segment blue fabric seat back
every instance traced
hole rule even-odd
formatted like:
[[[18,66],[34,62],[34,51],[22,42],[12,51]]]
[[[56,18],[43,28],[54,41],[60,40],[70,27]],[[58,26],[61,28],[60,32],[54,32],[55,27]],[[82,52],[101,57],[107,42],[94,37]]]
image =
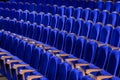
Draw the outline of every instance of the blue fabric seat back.
[[[103,10],[103,8],[104,2],[102,1],[97,1],[96,4],[95,4],[97,9],[102,10]]]
[[[35,17],[37,13],[37,12],[34,11],[32,12],[28,15],[28,22],[29,20],[32,24],[35,20]]]
[[[120,27],[117,27],[113,29],[110,41],[110,44],[117,47],[120,47],[120,36],[119,38],[120,34]]]
[[[23,61],[27,63],[28,64],[30,64],[32,55],[33,53],[33,51],[35,47],[33,42],[29,42],[31,43],[28,42],[27,46],[26,44],[25,54],[24,52],[24,57]]]
[[[32,55],[30,65],[37,70],[38,70],[40,61],[41,59],[41,48],[40,50],[39,46],[35,46],[35,49],[34,47]]]
[[[88,20],[90,11],[92,9],[89,8],[87,8],[83,10],[81,16],[81,18],[85,20],[86,22]]]
[[[113,6],[113,5],[112,1],[106,1],[104,4],[104,10],[106,10],[111,11]]]
[[[78,38],[75,45],[73,55],[78,58],[81,58],[82,57],[82,53],[83,53],[86,42],[87,41],[85,37],[82,36],[78,37]]]
[[[120,12],[120,1],[116,1],[118,2],[114,3],[113,7],[113,11],[115,11]]]
[[[72,33],[75,33],[76,35],[80,35],[82,26],[83,26],[84,20],[82,19],[78,19],[76,20],[75,21],[73,27]]]
[[[40,65],[39,70],[40,73],[44,75],[48,74],[47,73],[48,66],[50,58],[50,57],[53,55],[47,52],[45,52],[45,53],[41,55],[41,57],[40,64],[38,65]]]
[[[95,1],[88,1],[87,4],[88,7],[92,9],[96,8],[95,7]]]
[[[35,10],[35,7],[33,6],[37,5],[35,3],[31,3],[28,7],[27,9],[32,12],[33,11]]]
[[[57,5],[53,5],[53,7],[52,5],[50,11],[52,15],[55,15],[57,12],[58,6]]]
[[[65,30],[68,32],[71,32],[74,24],[75,19],[72,17],[70,19],[69,17],[66,21],[64,29]]]
[[[64,80],[68,79],[68,75],[72,68],[71,65],[65,62],[61,62],[63,63],[60,63],[58,71],[58,75],[57,80]]]
[[[15,9],[11,9],[13,10],[10,10],[9,14],[11,19],[13,19],[15,16]],[[1,13],[1,15],[2,15],[2,14]]]
[[[107,24],[112,24],[115,28],[117,26],[117,22],[119,15],[117,12],[111,12],[113,13],[109,14]]]
[[[95,9],[91,11],[90,14],[89,20],[93,21],[93,23],[96,23],[98,15],[99,15],[99,10],[97,9]]]
[[[88,41],[85,46],[83,57],[82,59],[83,59],[88,62],[90,63],[94,63],[93,62],[95,58],[96,52],[99,44],[98,44],[94,41]]]
[[[65,13],[65,6],[60,6],[59,8],[58,6],[57,14],[60,14],[58,15],[63,16]]]
[[[70,6],[66,8],[65,14],[67,17],[71,17],[73,14],[74,7],[72,6]]]
[[[60,59],[55,56],[52,56],[50,59],[48,67],[47,75],[49,79],[50,80],[56,80],[57,76],[58,68],[61,61]]]
[[[101,29],[99,41],[103,42],[104,43],[109,43],[110,39],[110,36],[112,32],[113,28],[111,25],[107,25],[101,28]]]
[[[80,80],[82,75],[82,74],[79,70],[75,69],[72,69],[70,72],[68,79],[69,80]]]
[[[59,30],[63,30],[64,28],[64,27],[66,20],[67,17],[65,16],[61,16],[63,17],[60,17],[57,23],[57,27]]]
[[[111,50],[109,61],[108,59],[108,63],[107,66],[106,71],[113,75],[117,75],[116,74],[119,68],[120,57],[120,53],[119,50],[113,50],[112,52]]]
[[[46,27],[49,25],[51,18],[52,17],[50,13],[46,14],[45,14],[42,20],[42,24]]]
[[[102,26],[102,24],[101,23],[98,23],[94,24],[91,31],[89,39],[90,38],[91,39],[98,40],[99,38],[100,33]]]
[[[51,19],[49,27],[50,26],[51,26],[53,30],[55,28],[56,28],[59,17],[59,15],[57,14],[55,15],[53,15]]]
[[[34,36],[33,34],[33,39],[37,40],[37,41],[41,40],[42,35],[43,27],[42,25],[38,25],[35,27]]]
[[[22,12],[21,17],[22,20],[27,21],[27,19],[29,12],[30,11],[26,10]]]
[[[90,21],[88,21],[84,23],[82,28],[81,35],[82,36],[84,36],[89,37],[92,27],[92,22]]]
[[[41,12],[37,14],[35,18],[35,21],[39,26],[42,22],[42,20],[44,16],[44,14],[45,13]]]
[[[21,14],[22,14],[22,10],[20,9],[21,10],[17,10],[14,15],[16,16],[14,17],[18,20],[20,20]]]
[[[56,43],[56,47],[57,49],[62,50],[63,48],[66,37],[67,33],[66,31],[60,31],[58,34]]]
[[[54,29],[52,30],[51,31],[49,37],[48,44],[52,46],[55,46],[55,44],[59,30],[58,29]]]
[[[77,7],[79,8],[75,8],[74,11],[73,15],[76,19],[80,18],[83,8],[81,7]]]
[[[101,22],[102,24],[106,24],[107,22],[108,17],[109,13],[107,10],[103,10],[102,13],[101,11],[98,17],[98,21],[96,22]]]
[[[48,27],[44,27],[43,32],[42,30],[42,35],[41,40],[43,43],[47,43],[49,38],[49,35],[51,31],[51,27],[49,25]]]
[[[50,8],[51,6],[52,5],[48,4],[44,6],[44,12],[46,13],[50,12]]]
[[[96,55],[96,59],[94,63],[94,64],[100,68],[104,69],[106,65],[107,61],[109,57],[109,54],[111,50],[112,49],[108,46],[104,45],[102,47],[101,45],[98,49],[98,51]]]
[[[63,48],[64,52],[65,52],[69,54],[72,54],[73,52],[74,46],[75,48],[76,39],[76,35],[73,33],[71,33],[67,35],[66,38],[65,42],[64,49]]]
[[[27,36],[29,31],[28,30],[30,23],[31,22],[24,22],[23,25],[22,30],[22,34],[23,36]]]
[[[25,40],[24,41],[20,41],[19,44],[19,46],[17,48],[17,56],[21,59],[23,60],[24,59],[24,55],[27,43]]]

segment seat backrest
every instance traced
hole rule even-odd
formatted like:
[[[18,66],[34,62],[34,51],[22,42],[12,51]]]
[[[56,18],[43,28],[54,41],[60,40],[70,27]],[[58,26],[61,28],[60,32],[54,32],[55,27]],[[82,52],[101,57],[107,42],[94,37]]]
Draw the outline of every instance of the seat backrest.
[[[111,35],[113,28],[111,25],[107,25],[101,28],[101,29],[99,41],[103,42],[104,43],[109,43]]]
[[[69,18],[66,20],[64,30],[68,32],[68,33],[71,32],[75,21],[75,19],[76,18],[73,17]]]
[[[84,36],[89,37],[92,27],[93,23],[90,21],[86,21],[88,22],[85,22],[82,28],[81,35],[82,36]]]
[[[115,28],[117,25],[117,21],[119,16],[118,12],[111,12],[113,13],[109,14],[107,22],[107,24],[112,24]]]
[[[81,58],[82,56],[82,54],[84,50],[85,45],[87,41],[87,39],[85,37],[81,36],[79,37],[78,37],[74,48],[73,55],[78,58]]]
[[[57,49],[62,50],[63,48],[66,37],[67,33],[66,31],[60,31],[58,34],[57,40],[56,43],[56,47]]]
[[[85,46],[83,57],[82,59],[83,59],[88,62],[90,63],[94,63],[93,62],[95,58],[96,53],[99,43],[98,45],[95,41],[91,41],[91,40],[87,42]]]
[[[100,11],[97,9],[93,9],[95,10],[91,10],[89,20],[93,21],[93,23],[96,23],[98,16]]]
[[[113,75],[116,75],[117,72],[119,67],[120,59],[120,51],[118,50],[112,50],[110,54],[110,56],[107,64],[106,71]]]
[[[105,68],[107,61],[109,58],[109,54],[111,50],[111,48],[109,46],[105,45],[99,47],[96,55],[96,60],[95,58],[94,64],[100,68],[103,68],[101,69]]]
[[[106,10],[111,11],[113,6],[113,2],[111,1],[106,1],[104,4],[104,10]]]
[[[65,14],[65,6],[62,6],[58,7],[57,15],[58,13],[61,17],[62,16]]]
[[[37,14],[38,13],[34,11],[32,12],[28,15],[28,19],[26,19],[32,23],[35,22],[35,17]]]
[[[29,12],[30,11],[26,10],[22,12],[21,17],[22,20],[27,21],[27,19]]]
[[[66,8],[65,14],[68,18],[72,16],[73,15],[74,7],[72,6],[70,6]]]
[[[88,1],[87,3],[87,7],[93,9],[95,8],[95,1]]]
[[[120,34],[120,27],[117,27],[113,29],[110,41],[110,44],[117,47],[120,47],[120,36],[119,38]]]
[[[113,11],[115,11],[120,12],[120,1],[118,1],[114,3],[113,7]]]
[[[97,1],[95,4],[97,9],[98,9],[102,11],[103,9],[104,2],[102,1]]]
[[[91,31],[89,39],[90,38],[91,39],[98,40],[99,38],[100,32],[103,25],[101,23],[97,23],[95,24],[94,24]]]
[[[55,5],[51,6],[51,7],[50,11],[52,15],[55,15],[56,14],[58,9],[58,5]]]
[[[59,20],[59,15],[57,14],[55,15],[53,15],[50,22],[49,26],[53,27],[52,28],[52,29],[56,28],[58,20]]]
[[[69,54],[72,54],[73,52],[74,46],[75,48],[76,39],[76,35],[72,33],[71,33],[67,35],[66,38],[65,42],[64,49],[63,48],[64,52],[65,52]]]
[[[58,21],[57,23],[57,27],[59,30],[63,30],[64,28],[64,27],[66,20],[67,17],[65,16],[61,16]]]
[[[98,21],[96,22],[101,22],[102,24],[106,24],[107,22],[108,17],[109,13],[110,12],[106,10],[102,10],[104,11],[101,11],[98,17]]]
[[[85,20],[86,22],[88,20],[90,11],[92,9],[89,8],[87,8],[83,10],[81,16],[81,18]]]
[[[76,17],[74,18],[79,19],[81,15],[83,8],[81,7],[76,8],[74,10],[73,17]]]
[[[49,25],[48,27],[44,27],[42,33],[41,41],[44,43],[47,43],[49,38],[49,35],[51,31],[51,27]]]
[[[76,19],[73,26],[72,33],[75,33],[76,35],[80,35],[82,27],[84,23],[84,20],[82,19]]]
[[[37,14],[35,18],[35,21],[39,26],[42,22],[42,20],[44,16],[44,14],[45,13],[41,12]]]

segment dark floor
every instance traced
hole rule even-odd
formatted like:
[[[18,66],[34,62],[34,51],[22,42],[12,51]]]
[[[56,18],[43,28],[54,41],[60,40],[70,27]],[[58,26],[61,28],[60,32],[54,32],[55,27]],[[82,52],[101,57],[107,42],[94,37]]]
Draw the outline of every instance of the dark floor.
[[[0,80],[7,80],[7,79],[0,74]]]

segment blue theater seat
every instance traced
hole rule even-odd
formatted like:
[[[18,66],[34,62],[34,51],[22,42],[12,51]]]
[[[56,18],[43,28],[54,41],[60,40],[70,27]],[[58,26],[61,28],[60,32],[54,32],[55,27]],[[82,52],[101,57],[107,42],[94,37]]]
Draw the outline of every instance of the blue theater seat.
[[[64,28],[67,17],[65,16],[61,16],[58,21],[57,24],[56,28],[60,29],[58,30],[63,30]]]
[[[76,19],[80,18],[83,8],[82,7],[78,7],[74,9],[74,11],[73,15]]]
[[[85,20],[86,22],[88,20],[90,11],[92,9],[89,8],[87,8],[83,10],[81,16],[81,18]]]
[[[91,39],[98,40],[99,39],[99,35],[102,33],[100,33],[101,29],[103,26],[102,24],[98,22],[99,23],[94,24],[91,30],[89,38]]]
[[[112,24],[115,28],[117,25],[117,21],[119,16],[118,12],[111,12],[113,13],[109,14],[107,22],[107,24]]]
[[[120,1],[116,1],[118,2],[115,2],[113,7],[113,11],[120,12]]]
[[[32,23],[34,23],[35,19],[35,17],[37,14],[38,13],[34,11],[32,12],[28,15],[28,18],[26,19]]]
[[[94,23],[98,22],[97,21],[97,18],[99,14],[100,11],[97,9],[95,9],[91,11],[89,16],[89,20],[90,20]]]
[[[90,1],[87,2],[87,7],[91,8],[92,9],[96,8],[95,7],[95,1],[90,0]]]
[[[52,28],[52,29],[56,28],[57,24],[58,21],[60,16],[57,14],[56,14],[52,16],[49,26],[53,27]]]
[[[104,4],[104,10],[107,10],[111,12],[112,11],[113,3],[112,1],[106,1]]]
[[[57,14],[60,14],[58,15],[63,16],[65,13],[66,8],[65,10],[66,6],[60,6],[59,8],[58,6]]]
[[[58,5],[54,5],[52,6],[51,7],[50,12],[53,16],[54,15],[56,14],[58,9]]]
[[[81,35],[82,36],[84,36],[89,37],[90,31],[91,33],[92,25],[93,25],[92,21],[89,21],[85,22],[82,28]]]
[[[101,22],[102,24],[106,24],[107,22],[108,17],[109,13],[110,12],[106,10],[102,10],[104,11],[100,12],[99,16],[98,14],[98,18],[97,22]]]
[[[35,21],[39,26],[42,22],[42,20],[45,14],[43,13],[45,12],[41,12],[37,14],[35,18]]]
[[[82,19],[76,19],[74,23],[72,33],[75,33],[76,35],[80,35],[82,26],[83,26],[84,20]]]
[[[99,41],[103,42],[104,43],[109,43],[110,39],[110,36],[114,27],[110,25],[107,25],[101,28],[101,29]]]
[[[21,17],[22,20],[27,21],[28,19],[27,20],[29,12],[30,11],[26,10],[22,12]]]
[[[110,44],[117,47],[120,47],[119,41],[119,37],[118,37],[120,33],[120,32],[119,28],[120,29],[119,27],[115,27],[117,28],[114,28],[111,35]]]
[[[72,6],[70,6],[66,8],[65,14],[67,17],[71,17],[73,15],[74,7]]]
[[[65,23],[64,30],[68,32],[71,32],[72,31],[75,20],[75,18],[73,17],[71,17],[67,19]]]
[[[19,20],[20,20],[21,15],[22,11],[21,9],[18,10],[14,13],[16,14],[14,14],[16,19]]]
[[[96,7],[94,8],[101,10],[102,12],[104,3],[103,1],[97,1],[95,4]]]

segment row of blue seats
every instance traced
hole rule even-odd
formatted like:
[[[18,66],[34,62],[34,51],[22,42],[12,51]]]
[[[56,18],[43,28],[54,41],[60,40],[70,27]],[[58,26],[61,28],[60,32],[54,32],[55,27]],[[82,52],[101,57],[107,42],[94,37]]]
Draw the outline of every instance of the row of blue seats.
[[[57,28],[59,30],[64,30],[68,32],[69,33],[74,33],[78,36],[86,36],[88,38],[100,41],[104,43],[107,43],[112,45],[118,47],[120,46],[119,42],[120,40],[118,36],[120,35],[120,31],[119,26],[115,28],[111,25],[110,24],[104,25],[99,22],[94,24],[90,21],[85,21],[82,19],[76,19],[75,21],[75,19],[71,17],[72,18],[67,18],[64,16],[59,17],[58,15],[52,15],[52,16],[49,14],[45,14],[41,13],[40,16],[39,20],[37,16],[37,19],[34,21],[36,22],[35,24],[33,19],[33,24],[29,23],[31,22],[33,18],[31,18],[26,22],[22,21],[24,20],[18,21],[16,19],[2,18],[2,16],[0,20],[1,24],[1,28],[0,29],[8,30],[9,31],[25,36],[32,38],[33,38],[33,36],[34,36],[34,38],[34,39],[39,40],[40,40],[40,33],[42,33],[40,32],[45,33],[41,31],[44,28],[42,27],[46,27],[48,26],[49,28],[47,32],[47,35],[49,35],[49,31],[50,31],[52,27],[52,29]],[[34,35],[33,35],[34,33],[38,35],[36,36]],[[37,26],[39,27],[36,27]],[[46,30],[45,31],[46,33]]]
[[[2,8],[10,8],[10,9],[15,9],[18,10],[18,9],[22,9],[22,10],[30,10],[30,11],[37,10],[39,7],[40,9],[44,7],[50,7],[54,5],[46,4],[45,6],[44,4],[35,4],[35,3],[32,3],[31,4],[27,2],[26,3],[20,2],[21,3],[13,2],[13,3],[7,2],[7,3],[2,3],[2,2],[0,4],[1,4],[0,7],[2,7]],[[95,8],[94,9],[98,9],[99,10],[102,11],[102,10],[106,10],[110,12],[112,12],[112,11],[117,11],[117,12],[120,12],[120,6],[119,5],[120,5],[120,2],[119,1],[114,4],[114,7],[113,5],[112,2],[109,1],[107,2],[106,2],[106,5],[104,9],[101,8],[103,7],[103,2],[98,2],[96,3],[97,7]],[[92,7],[90,7],[90,6],[86,7],[87,8],[93,9]],[[79,6],[79,7],[86,8],[82,6]],[[56,7],[60,7],[57,4]],[[73,8],[78,8],[73,6]],[[65,8],[67,8],[64,4]],[[113,10],[111,10],[113,6]],[[92,4],[89,5],[93,6]],[[83,3],[84,6],[85,4]],[[54,4],[55,5],[55,4]],[[71,5],[72,6],[72,5]],[[38,11],[39,11],[39,10]]]
[[[52,3],[48,3],[43,0],[40,1],[44,1],[42,2],[33,2],[31,3],[36,3],[37,4],[41,3],[45,5],[48,4],[52,5],[56,4],[60,6],[62,5],[69,6],[79,7],[86,8],[96,9],[103,10],[107,10],[111,12],[112,11],[116,11],[120,12],[120,2],[119,1],[114,3],[111,1],[105,1],[107,2],[99,1],[94,2],[96,1],[92,1],[88,0],[87,2],[84,0],[72,0],[74,1],[70,0],[66,0],[60,1],[62,0],[57,0],[57,3],[55,3],[51,2],[55,0],[47,0]],[[16,5],[17,2],[14,2],[13,5]],[[65,4],[67,3],[71,3],[69,5]],[[22,2],[21,0],[19,1]],[[30,1],[25,1],[28,2]],[[38,1],[40,0],[36,0]],[[3,5],[4,7],[4,4]]]
[[[100,43],[94,40],[90,40],[85,38],[86,37],[76,37],[74,34],[70,33],[65,35],[64,31],[59,32],[57,40],[53,39],[53,34],[50,38],[48,42],[53,44],[53,48],[50,44],[41,43],[43,42],[38,42],[34,40],[17,35],[16,34],[4,31],[1,31],[1,36],[0,40],[1,44],[1,47],[11,52],[13,54],[7,54],[5,53],[1,54],[2,67],[0,71],[2,71],[2,73],[8,77],[8,79],[16,80],[22,76],[23,79],[20,80],[26,80],[27,77],[31,75],[35,75],[40,76],[41,74],[46,75],[46,77],[50,80],[90,80],[94,80],[94,78],[100,79],[100,80],[105,78],[107,80],[119,80],[119,76],[120,64],[119,66],[120,60],[120,53],[119,48],[113,47],[112,46]],[[55,48],[54,46],[54,42],[52,42],[53,40],[58,44]],[[19,61],[18,60],[22,59],[24,62]],[[66,38],[61,37],[63,36],[66,37]],[[29,64],[30,66],[26,65]],[[43,37],[45,37],[44,34]],[[93,77],[90,76],[93,75]],[[55,31],[54,29],[53,32]],[[18,61],[14,61],[15,60],[16,60]],[[37,74],[34,73],[36,72]]]
[[[81,10],[83,9],[79,8],[74,11],[73,16],[71,11],[71,10],[68,9],[66,12],[66,14],[65,14],[67,18],[74,16],[73,17],[77,19],[81,18],[86,21],[89,20],[93,21],[93,23],[100,22],[104,25],[105,24],[110,24],[115,27],[120,25],[120,21],[119,23],[120,18],[119,13],[115,12],[113,12],[109,14],[109,12],[105,10],[106,11],[99,12],[99,10],[95,9],[96,10],[91,10],[88,8]],[[4,17],[10,17],[11,19],[16,18],[18,21],[22,19],[22,20],[26,21],[28,20],[32,22],[32,23],[41,19],[39,18],[43,15],[41,14],[45,14],[43,12],[39,13],[35,12],[36,11],[30,12],[26,10],[24,11],[20,10],[16,10],[2,9],[1,7],[0,11],[0,15]],[[53,14],[59,14],[60,16],[64,16],[64,15],[63,11],[65,10],[61,10]],[[51,14],[50,14],[47,16],[51,16]],[[9,14],[9,15],[7,14],[8,12]],[[80,10],[82,11],[79,11]]]

